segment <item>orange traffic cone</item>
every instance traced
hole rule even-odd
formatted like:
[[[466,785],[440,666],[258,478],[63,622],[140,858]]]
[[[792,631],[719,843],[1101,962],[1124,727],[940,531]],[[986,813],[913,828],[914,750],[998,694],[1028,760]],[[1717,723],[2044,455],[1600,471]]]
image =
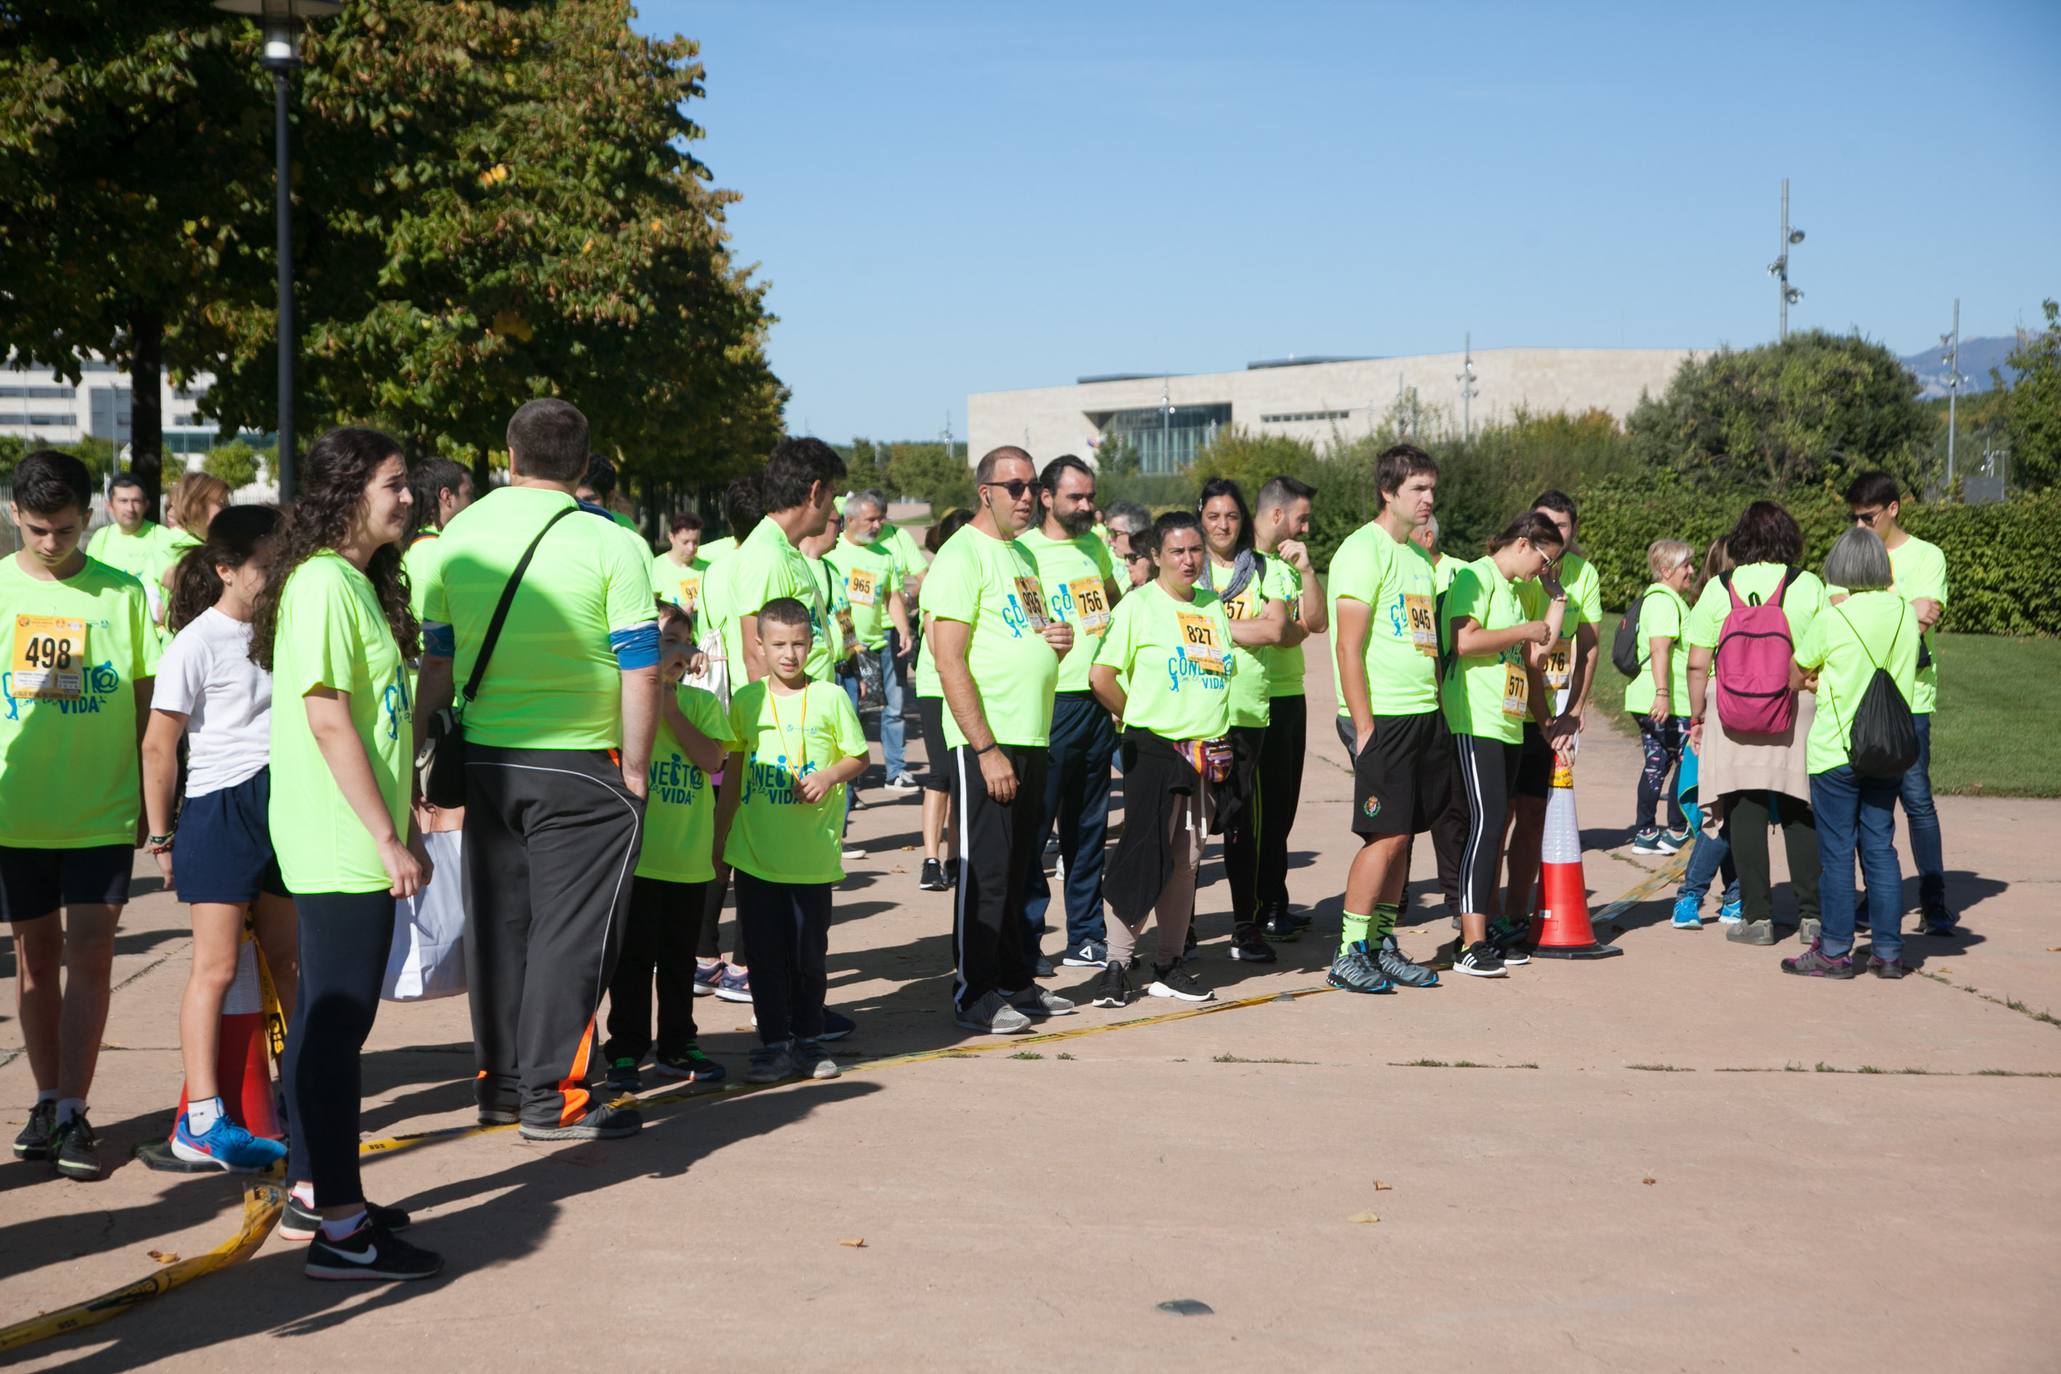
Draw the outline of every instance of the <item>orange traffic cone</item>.
[[[1579,825],[1574,797],[1571,765],[1557,764],[1553,774],[1541,845],[1541,924],[1533,954],[1544,958],[1597,959],[1621,955],[1624,951],[1596,940],[1586,901]]]

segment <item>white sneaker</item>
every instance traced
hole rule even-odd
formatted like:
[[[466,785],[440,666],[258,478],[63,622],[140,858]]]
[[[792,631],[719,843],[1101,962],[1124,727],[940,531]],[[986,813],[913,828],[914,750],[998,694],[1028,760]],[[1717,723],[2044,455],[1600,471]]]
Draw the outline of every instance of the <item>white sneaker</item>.
[[[889,780],[885,785],[886,790],[898,793],[907,793],[919,790],[919,785],[915,779],[906,772]]]
[[[866,849],[856,845],[846,844],[841,850],[841,857],[846,860],[863,859],[867,854]]]

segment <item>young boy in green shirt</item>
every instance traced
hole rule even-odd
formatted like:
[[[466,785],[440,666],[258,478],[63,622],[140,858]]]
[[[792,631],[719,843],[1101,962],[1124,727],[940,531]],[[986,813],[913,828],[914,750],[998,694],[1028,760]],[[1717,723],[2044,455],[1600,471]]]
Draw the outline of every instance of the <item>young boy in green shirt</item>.
[[[92,498],[90,476],[77,458],[43,449],[25,456],[14,471],[11,516],[24,541],[21,550],[0,562],[0,624],[10,636],[0,670],[0,918],[9,922],[16,944],[19,1018],[38,1098],[12,1148],[20,1160],[51,1160],[66,1177],[93,1181],[102,1173],[86,1103],[109,1006],[114,931],[129,895],[141,795],[138,745],[148,713],[159,645],[140,580],[90,558],[80,549]]]
[[[622,945],[610,983],[606,1046],[607,1086],[615,1092],[636,1092],[643,1088],[637,1065],[651,1051],[656,1075],[692,1083],[716,1083],[728,1076],[725,1068],[700,1050],[694,1014],[695,949],[701,930],[707,887],[714,877],[716,798],[712,780],[734,740],[723,704],[709,691],[684,684],[694,652],[694,618],[676,604],[661,601],[659,610],[661,695],[660,724],[649,769],[644,833],[633,882]],[[651,1034],[654,978],[657,992],[657,1038]]]
[[[820,1043],[825,1027],[827,939],[834,887],[844,879],[841,838],[846,789],[867,767],[867,743],[848,696],[833,682],[812,680],[807,670],[813,636],[809,608],[793,597],[781,597],[765,604],[755,619],[769,674],[734,691],[729,716],[731,747],[717,829],[725,833],[724,856],[734,872],[739,919],[752,954],[751,994],[761,1045],[752,1051],[746,1082],[771,1084],[797,1075],[834,1079],[840,1070]]]

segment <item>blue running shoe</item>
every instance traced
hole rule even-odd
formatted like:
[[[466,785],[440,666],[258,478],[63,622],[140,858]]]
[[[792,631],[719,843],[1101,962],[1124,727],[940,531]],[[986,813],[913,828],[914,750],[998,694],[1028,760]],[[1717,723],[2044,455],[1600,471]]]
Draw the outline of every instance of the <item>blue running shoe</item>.
[[[1700,930],[1703,924],[1700,914],[1700,901],[1693,895],[1685,893],[1678,896],[1673,910],[1672,921],[1673,928],[1688,930]]]
[[[230,1173],[258,1173],[270,1168],[285,1157],[286,1147],[277,1141],[254,1136],[243,1127],[224,1115],[204,1134],[196,1137],[191,1131],[187,1115],[181,1112],[170,1144],[173,1155],[184,1162],[211,1164]]]
[[[713,995],[720,1000],[736,1003],[751,1003],[751,996],[748,971],[741,971],[725,966],[715,986]]]
[[[1333,987],[1350,992],[1368,994],[1393,994],[1396,990],[1394,982],[1380,969],[1365,941],[1355,941],[1336,957],[1327,976],[1327,982]]]
[[[1721,923],[1728,925],[1743,923],[1743,904],[1736,896],[1722,902],[1719,911],[1719,919]]]

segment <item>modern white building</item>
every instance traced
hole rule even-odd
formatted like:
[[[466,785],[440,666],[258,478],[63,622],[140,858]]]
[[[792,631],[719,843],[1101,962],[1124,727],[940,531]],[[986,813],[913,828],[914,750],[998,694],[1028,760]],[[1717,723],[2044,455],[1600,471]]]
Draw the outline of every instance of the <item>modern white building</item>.
[[[1440,432],[1507,420],[1522,409],[1533,413],[1607,411],[1622,420],[1645,394],[1663,392],[1681,364],[1700,352],[1686,349],[1509,348],[1391,358],[1293,358],[1251,363],[1242,371],[1202,374],[1138,373],[1083,377],[1071,386],[974,393],[967,398],[971,460],[1002,444],[1020,444],[1041,461],[1069,451],[1087,457],[1107,441],[1120,439],[1139,451],[1146,473],[1185,469],[1208,439],[1226,425],[1306,440],[1321,448],[1370,433],[1399,408]]]
[[[120,451],[132,440],[132,379],[108,362],[93,357],[83,361],[81,382],[74,384],[46,369],[17,370],[12,356],[0,371],[0,434],[23,437],[39,444],[66,445],[91,436],[108,440]],[[222,442],[215,424],[200,417],[197,405],[212,381],[203,375],[184,387],[175,387],[167,373],[160,380],[164,444],[169,467],[177,471],[179,455],[195,458]],[[248,434],[241,436],[255,447],[271,444],[271,436]]]

